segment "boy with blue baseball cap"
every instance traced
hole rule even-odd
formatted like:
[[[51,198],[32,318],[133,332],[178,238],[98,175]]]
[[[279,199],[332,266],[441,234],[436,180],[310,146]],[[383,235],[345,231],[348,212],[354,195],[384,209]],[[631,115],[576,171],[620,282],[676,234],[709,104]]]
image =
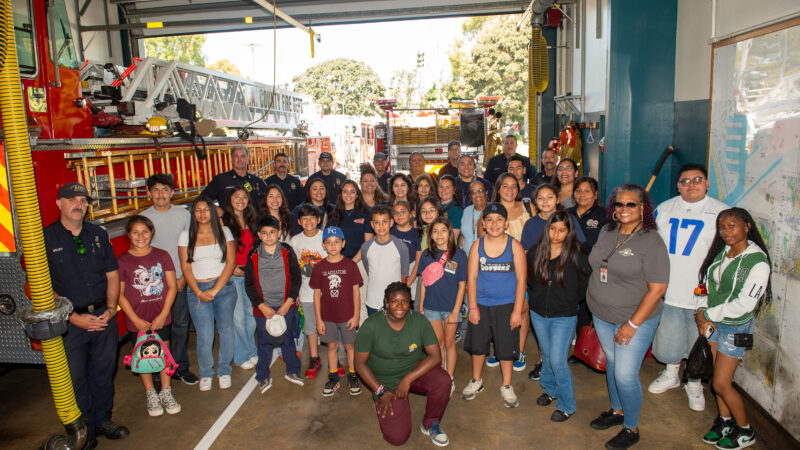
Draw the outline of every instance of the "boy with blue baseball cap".
[[[308,285],[314,289],[314,309],[316,316],[317,329],[321,342],[328,345],[328,352],[327,356],[329,373],[322,395],[328,397],[333,395],[339,386],[338,361],[338,344],[340,340],[346,349],[348,365],[348,382],[351,395],[358,395],[361,391],[354,364],[354,344],[356,336],[356,329],[359,323],[360,302],[359,287],[363,281],[356,263],[341,254],[345,244],[344,232],[338,227],[333,226],[323,229],[323,246],[328,256],[315,266]]]

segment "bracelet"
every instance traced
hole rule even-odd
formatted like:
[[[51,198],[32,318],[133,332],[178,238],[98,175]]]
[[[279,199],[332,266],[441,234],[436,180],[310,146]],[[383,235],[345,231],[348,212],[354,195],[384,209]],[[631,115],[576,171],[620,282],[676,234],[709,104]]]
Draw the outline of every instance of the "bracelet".
[[[638,329],[639,327],[640,326],[635,324],[630,320],[627,321],[628,325],[632,327],[634,329]]]

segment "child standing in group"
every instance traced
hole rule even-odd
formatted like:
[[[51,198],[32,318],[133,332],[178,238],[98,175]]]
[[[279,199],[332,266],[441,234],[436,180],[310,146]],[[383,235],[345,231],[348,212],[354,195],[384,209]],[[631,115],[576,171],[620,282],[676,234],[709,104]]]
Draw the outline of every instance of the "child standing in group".
[[[291,246],[278,241],[281,231],[280,221],[272,216],[265,216],[258,221],[256,228],[260,242],[250,256],[245,267],[245,287],[251,302],[256,322],[258,361],[256,365],[256,377],[261,394],[265,393],[272,385],[270,369],[274,347],[278,345],[276,341],[281,341],[281,354],[286,365],[285,379],[294,384],[303,386],[304,382],[300,375],[301,363],[296,351],[292,331],[296,328],[298,317],[295,301],[298,297],[302,281],[302,277],[297,258]],[[269,335],[266,329],[267,320],[273,318],[276,314],[285,318],[286,330],[282,338]]]
[[[511,384],[513,365],[519,351],[519,328],[522,322],[521,313],[524,300],[527,271],[525,254],[519,242],[506,234],[507,214],[505,207],[498,203],[491,203],[483,210],[482,221],[486,234],[473,244],[468,259],[468,280],[467,287],[469,306],[469,320],[467,336],[464,347],[472,356],[472,378],[461,394],[465,400],[471,400],[483,390],[482,369],[490,348],[490,342],[494,340],[495,356],[500,362],[502,378],[501,395],[507,408],[517,407],[519,402]]]
[[[361,250],[362,260],[369,279],[367,290],[366,306],[368,315],[372,315],[383,307],[384,291],[389,284],[396,281],[407,283],[410,263],[408,250],[404,243],[390,233],[393,223],[391,210],[387,207],[380,205],[371,210],[371,224],[376,236],[363,244]]]
[[[308,204],[303,204],[297,209],[298,221],[303,231],[291,238],[290,245],[297,255],[302,275],[302,283],[299,294],[299,300],[304,312],[304,333],[308,340],[310,360],[305,376],[310,379],[314,378],[320,366],[320,360],[318,350],[318,339],[316,317],[314,306],[314,291],[309,284],[314,267],[327,256],[322,239],[323,232],[317,228],[321,215],[318,209]]]
[[[416,267],[419,262],[421,251],[421,238],[419,232],[411,225],[411,208],[408,202],[401,200],[396,202],[392,208],[392,213],[394,224],[390,231],[391,235],[401,240],[408,248],[410,273],[406,284],[411,288],[413,302],[416,298],[417,291],[415,282],[417,281]]]
[[[327,227],[323,232],[323,244],[328,256],[316,265],[312,274],[309,285],[314,291],[314,307],[317,329],[321,342],[328,345],[327,359],[329,372],[328,381],[324,386],[322,395],[326,397],[333,396],[339,386],[338,361],[338,344],[340,339],[345,348],[348,362],[348,382],[351,395],[359,395],[361,390],[354,364],[354,346],[359,319],[360,305],[360,294],[359,290],[362,280],[357,264],[342,255],[345,242],[343,231],[337,227]]]
[[[453,378],[457,358],[455,336],[461,317],[461,307],[465,291],[467,276],[467,254],[456,246],[454,231],[450,222],[446,217],[439,217],[429,225],[430,231],[428,248],[421,257],[419,272],[422,278],[422,285],[420,293],[419,309],[431,323],[443,354],[442,365],[448,373]],[[455,388],[452,383],[451,392]]]
[[[171,320],[170,311],[177,293],[176,269],[168,252],[150,245],[155,229],[151,220],[141,215],[135,215],[128,220],[126,227],[126,233],[130,243],[130,249],[118,257],[120,287],[119,304],[125,315],[126,326],[132,341],[136,343],[138,332],[156,332],[168,347],[171,334]],[[170,385],[171,378],[166,369],[160,372],[161,389],[160,393],[156,393],[152,373],[140,373],[139,375],[146,392],[146,405],[149,416],[161,416],[165,409],[168,414],[177,414],[181,409],[181,405],[174,399]]]
[[[570,347],[574,335],[579,304],[585,296],[591,269],[588,263],[588,255],[577,239],[575,224],[568,212],[561,210],[552,214],[545,223],[544,231],[537,245],[527,252],[528,270],[528,288],[531,320],[541,349],[542,365],[540,384],[544,391],[537,400],[538,406],[547,406],[557,399],[557,409],[551,414],[551,421],[562,422],[570,418],[577,411],[572,374],[567,361]]]

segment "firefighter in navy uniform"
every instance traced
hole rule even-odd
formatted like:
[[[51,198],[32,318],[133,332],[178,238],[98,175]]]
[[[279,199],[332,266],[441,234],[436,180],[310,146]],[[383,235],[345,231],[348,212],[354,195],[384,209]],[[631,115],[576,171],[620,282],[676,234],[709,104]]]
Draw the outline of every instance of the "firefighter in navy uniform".
[[[317,178],[321,179],[325,183],[327,194],[327,203],[335,203],[342,185],[347,179],[346,175],[333,169],[333,158],[330,152],[321,152],[318,158],[318,163],[321,169],[309,176],[307,182]]]
[[[276,154],[273,159],[274,163],[274,174],[264,180],[267,186],[274,184],[281,188],[286,199],[287,204],[290,211],[294,210],[295,207],[305,202],[305,190],[299,178],[288,173],[289,165],[289,159],[287,155],[281,152]],[[257,210],[261,204],[255,204],[254,206]]]
[[[242,187],[249,193],[252,206],[257,208],[266,192],[266,183],[262,179],[255,175],[246,171],[249,164],[249,152],[244,146],[234,146],[231,151],[232,170],[216,175],[210,182],[205,189],[202,194],[216,201],[220,207],[224,206],[225,199],[230,189]]]
[[[115,318],[120,288],[118,266],[107,232],[98,226],[83,221],[88,208],[89,194],[85,187],[78,183],[68,183],[59,189],[57,202],[61,217],[43,230],[53,290],[59,295],[69,299],[74,308],[69,317],[68,330],[64,337],[65,350],[78,406],[88,423],[88,435],[87,448],[95,447],[97,434],[113,440],[126,437],[129,433],[128,429],[111,421],[114,389],[113,378],[117,364],[118,338],[118,326]]]

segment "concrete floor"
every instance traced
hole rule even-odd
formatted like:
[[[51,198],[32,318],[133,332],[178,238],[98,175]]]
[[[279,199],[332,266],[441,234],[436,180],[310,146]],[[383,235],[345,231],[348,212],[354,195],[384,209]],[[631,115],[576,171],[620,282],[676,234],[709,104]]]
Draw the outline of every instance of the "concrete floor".
[[[605,377],[582,365],[572,365],[579,411],[566,422],[557,424],[548,420],[555,406],[539,407],[534,401],[542,393],[538,383],[527,379],[528,370],[514,373],[513,384],[521,405],[515,409],[505,409],[499,394],[500,368],[484,368],[485,391],[470,403],[461,399],[459,393],[469,379],[469,355],[460,349],[456,377],[456,388],[442,422],[442,428],[449,436],[452,448],[496,449],[501,448],[546,448],[551,449],[599,448],[618,432],[618,428],[601,431],[590,429],[589,422],[609,407]],[[273,387],[262,396],[255,388],[212,446],[217,449],[274,448],[391,448],[382,440],[369,393],[365,390],[360,396],[350,396],[343,386],[332,399],[320,396],[325,379],[319,375],[301,388],[284,380],[285,367],[280,359],[273,366]],[[233,367],[233,388],[221,392],[215,380],[213,391],[205,392],[179,382],[174,384],[175,397],[182,405],[182,412],[173,416],[149,417],[146,412],[142,386],[138,378],[120,364],[115,383],[116,389],[113,419],[131,430],[130,437],[116,442],[99,438],[99,448],[140,449],[194,448],[252,376],[253,372]],[[7,449],[29,449],[38,447],[50,435],[64,431],[56,415],[45,370],[41,367],[0,366],[0,447]],[[701,440],[716,415],[715,403],[706,388],[707,407],[705,412],[694,412],[688,409],[685,393],[679,388],[657,396],[645,392],[641,418],[641,441],[635,448],[712,449]],[[435,448],[429,439],[418,431],[424,408],[424,396],[411,396],[414,429],[406,446],[413,448]],[[641,374],[645,388],[662,367],[652,359],[646,359]],[[528,360],[537,360],[535,342],[528,339]],[[193,336],[190,345],[190,356],[196,370]],[[131,352],[131,343],[121,346],[120,354]],[[754,448],[767,448],[761,438]]]

